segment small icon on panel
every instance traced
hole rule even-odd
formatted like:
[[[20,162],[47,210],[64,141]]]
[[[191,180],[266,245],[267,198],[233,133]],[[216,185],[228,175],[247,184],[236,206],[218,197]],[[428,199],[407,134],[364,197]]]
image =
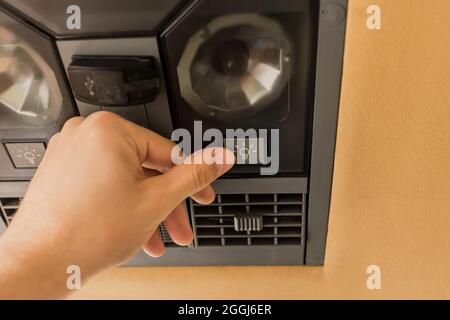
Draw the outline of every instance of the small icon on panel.
[[[84,83],[85,87],[89,90],[89,93],[91,96],[95,96],[94,88],[95,84],[94,80],[89,76],[88,77],[87,75],[86,80]]]
[[[265,153],[265,148],[264,141],[260,138],[235,138],[232,144],[234,148],[233,150],[236,156],[236,164],[250,165],[267,164],[267,161]],[[227,140],[230,140],[225,138],[225,145],[228,145]]]
[[[45,147],[44,143],[5,143],[6,147],[13,163],[16,168],[26,169],[37,168],[41,161],[43,157],[45,151]]]

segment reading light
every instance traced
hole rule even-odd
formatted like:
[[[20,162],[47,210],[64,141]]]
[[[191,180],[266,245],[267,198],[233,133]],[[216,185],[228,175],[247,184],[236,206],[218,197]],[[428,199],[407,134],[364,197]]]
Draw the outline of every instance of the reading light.
[[[186,47],[177,69],[182,96],[197,112],[206,117],[224,120],[231,120],[255,114],[263,109],[279,97],[289,78],[292,64],[291,57],[291,44],[279,23],[273,20],[257,14],[233,14],[217,18],[193,35],[189,41]]]
[[[21,41],[9,30],[5,28],[0,28],[0,115],[2,120],[11,126],[15,124],[26,123],[33,125],[48,125],[54,122],[57,118],[60,111],[62,98],[56,79],[53,72],[48,66],[45,61],[39,54],[25,42]]]

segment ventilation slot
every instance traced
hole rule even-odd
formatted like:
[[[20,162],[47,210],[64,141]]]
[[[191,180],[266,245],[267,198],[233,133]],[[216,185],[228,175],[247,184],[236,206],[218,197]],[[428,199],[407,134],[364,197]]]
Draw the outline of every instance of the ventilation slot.
[[[196,246],[242,246],[265,245],[275,246],[290,245],[304,246],[304,233],[306,194],[218,194],[214,202],[208,205],[197,204],[191,200],[190,205],[194,230]]]
[[[163,241],[166,246],[177,246],[177,245],[171,238],[167,230],[163,224],[160,225],[160,230],[161,236]]]
[[[8,225],[10,224],[12,220],[20,205],[22,199],[17,197],[15,198],[0,198],[0,211],[3,218],[7,224]]]

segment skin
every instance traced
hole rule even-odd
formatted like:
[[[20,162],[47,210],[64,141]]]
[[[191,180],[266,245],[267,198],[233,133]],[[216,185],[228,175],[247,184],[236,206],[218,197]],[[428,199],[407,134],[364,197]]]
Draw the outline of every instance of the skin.
[[[158,231],[159,224],[164,223],[173,240],[180,245],[187,245],[192,242],[193,236],[186,211],[181,204],[189,196],[198,202],[207,204],[214,200],[215,193],[209,184],[230,169],[234,162],[234,155],[230,150],[219,148],[208,150],[219,161],[198,163],[193,159],[203,159],[206,150],[197,153],[176,166],[171,160],[173,142],[110,113],[98,112],[86,118],[80,117],[73,118],[66,123],[61,132],[54,136],[49,143],[44,157],[31,183],[13,222],[0,239],[0,298],[6,299],[27,298],[64,298],[70,293],[66,286],[68,265],[79,265],[83,284],[98,272],[125,262],[143,248],[150,256],[157,257],[163,254],[165,248]]]

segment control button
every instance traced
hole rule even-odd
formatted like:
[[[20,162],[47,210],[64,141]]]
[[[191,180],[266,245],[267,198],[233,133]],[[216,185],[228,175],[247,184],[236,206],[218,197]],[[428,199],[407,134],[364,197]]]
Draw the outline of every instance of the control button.
[[[107,56],[74,56],[72,62],[68,68],[68,74],[71,85],[76,98],[80,101],[94,105],[99,105],[107,107],[138,105],[153,102],[159,93],[160,83],[155,65],[156,63],[154,57],[123,57],[117,56],[113,57]]]
[[[267,163],[267,151],[266,145],[264,139],[260,138],[237,138],[233,139],[225,139],[225,147],[231,147],[232,145],[232,150],[235,154],[236,158],[236,164],[254,165],[263,164]]]
[[[239,232],[246,231],[244,232],[254,231],[258,232],[263,230],[263,216],[259,215],[258,216],[252,215],[235,215],[234,218],[234,227],[235,231]]]
[[[15,167],[18,168],[37,168],[41,161],[44,155],[45,151],[45,147],[44,143],[6,143],[5,145],[12,160]]]

